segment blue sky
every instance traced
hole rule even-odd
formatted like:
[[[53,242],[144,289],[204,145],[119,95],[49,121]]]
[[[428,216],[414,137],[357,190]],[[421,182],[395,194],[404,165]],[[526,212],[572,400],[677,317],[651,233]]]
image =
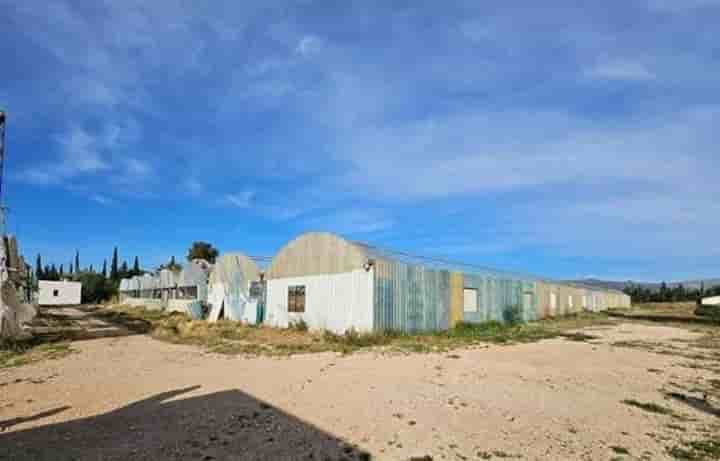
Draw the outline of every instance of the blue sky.
[[[39,251],[47,262],[68,263],[78,247],[83,263],[100,264],[116,244],[128,260],[137,254],[146,268],[183,255],[191,240],[208,240],[224,251],[238,250],[255,255],[271,255],[298,232],[323,229],[386,247],[558,278],[593,276],[617,279],[677,279],[718,275],[720,212],[720,45],[717,36],[720,13],[719,0],[668,0],[579,2],[316,2],[308,0],[248,2],[0,0],[1,54],[0,105],[8,111],[5,202],[10,206],[8,224],[30,262]]]

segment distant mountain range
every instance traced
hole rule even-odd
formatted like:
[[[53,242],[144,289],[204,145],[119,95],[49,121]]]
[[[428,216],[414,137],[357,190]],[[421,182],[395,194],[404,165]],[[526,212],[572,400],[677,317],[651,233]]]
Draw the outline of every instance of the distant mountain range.
[[[661,282],[645,282],[623,281],[610,281],[591,278],[585,279],[572,280],[571,282],[595,287],[619,290],[623,290],[627,286],[631,284],[655,291],[659,290],[661,286]],[[678,282],[666,282],[668,288],[676,287],[681,284],[687,289],[699,289],[702,283],[706,289],[720,285],[720,278],[712,278],[710,279],[690,280]]]

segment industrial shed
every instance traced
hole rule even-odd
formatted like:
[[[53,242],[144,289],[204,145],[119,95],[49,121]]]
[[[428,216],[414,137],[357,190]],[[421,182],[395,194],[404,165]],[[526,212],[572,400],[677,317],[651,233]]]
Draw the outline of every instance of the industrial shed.
[[[262,304],[252,292],[253,284],[260,284],[260,271],[256,263],[246,255],[239,253],[227,253],[218,258],[209,276],[208,299],[211,308],[208,320],[215,321],[222,319],[236,320],[254,324],[262,322],[263,317]]]
[[[166,269],[161,270],[157,275],[147,274],[121,280],[119,288],[121,301],[129,305],[141,306],[151,309],[162,309],[187,313],[194,318],[202,318],[202,304],[206,303],[208,298],[208,269],[210,265],[206,262],[198,260],[188,263],[183,270],[176,272]]]
[[[446,330],[459,322],[510,321],[526,321],[587,310],[596,310],[629,305],[629,297],[619,292],[612,292],[543,281],[536,278],[513,275],[497,271],[465,271],[439,264],[412,261],[397,254],[347,240],[330,233],[306,233],[291,241],[276,254],[267,273],[265,324],[284,328],[302,319],[312,329],[325,329],[339,333],[352,329],[360,331],[379,331],[388,330],[410,332]]]

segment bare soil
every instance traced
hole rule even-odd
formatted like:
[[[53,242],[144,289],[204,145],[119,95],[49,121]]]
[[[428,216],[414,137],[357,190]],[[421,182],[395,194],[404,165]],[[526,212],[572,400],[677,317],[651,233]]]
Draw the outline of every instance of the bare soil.
[[[0,459],[167,460],[306,459],[516,459],[547,460],[674,459],[688,453],[701,459],[714,459],[712,442],[720,433],[720,375],[717,331],[703,327],[684,328],[654,324],[609,322],[577,329],[581,335],[513,345],[482,344],[440,353],[407,354],[385,353],[375,350],[347,355],[331,352],[273,357],[217,354],[200,347],[166,343],[142,333],[142,328],[122,330],[105,338],[71,342],[75,353],[55,359],[0,370]],[[86,319],[94,329],[111,329],[102,319]]]

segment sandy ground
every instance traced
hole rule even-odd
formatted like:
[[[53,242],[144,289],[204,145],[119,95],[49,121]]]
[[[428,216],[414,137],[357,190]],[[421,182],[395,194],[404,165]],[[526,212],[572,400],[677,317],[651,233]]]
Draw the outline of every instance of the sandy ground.
[[[682,439],[698,435],[697,430],[718,431],[719,416],[663,396],[661,390],[670,383],[690,383],[709,378],[708,371],[684,366],[687,358],[612,345],[616,341],[640,341],[686,345],[699,335],[682,329],[636,323],[584,330],[599,337],[591,343],[556,339],[531,344],[474,348],[446,354],[380,355],[371,352],[342,356],[329,353],[278,358],[229,357],[204,353],[199,348],[163,343],[142,335],[74,342],[76,353],[62,359],[0,371],[0,459],[196,459],[200,460],[265,459],[377,459],[498,459],[511,456],[524,459],[563,460],[587,459],[608,460],[618,456],[611,446],[628,449],[627,459],[669,459],[666,449]],[[686,417],[682,420],[623,404],[624,399],[659,403]]]

